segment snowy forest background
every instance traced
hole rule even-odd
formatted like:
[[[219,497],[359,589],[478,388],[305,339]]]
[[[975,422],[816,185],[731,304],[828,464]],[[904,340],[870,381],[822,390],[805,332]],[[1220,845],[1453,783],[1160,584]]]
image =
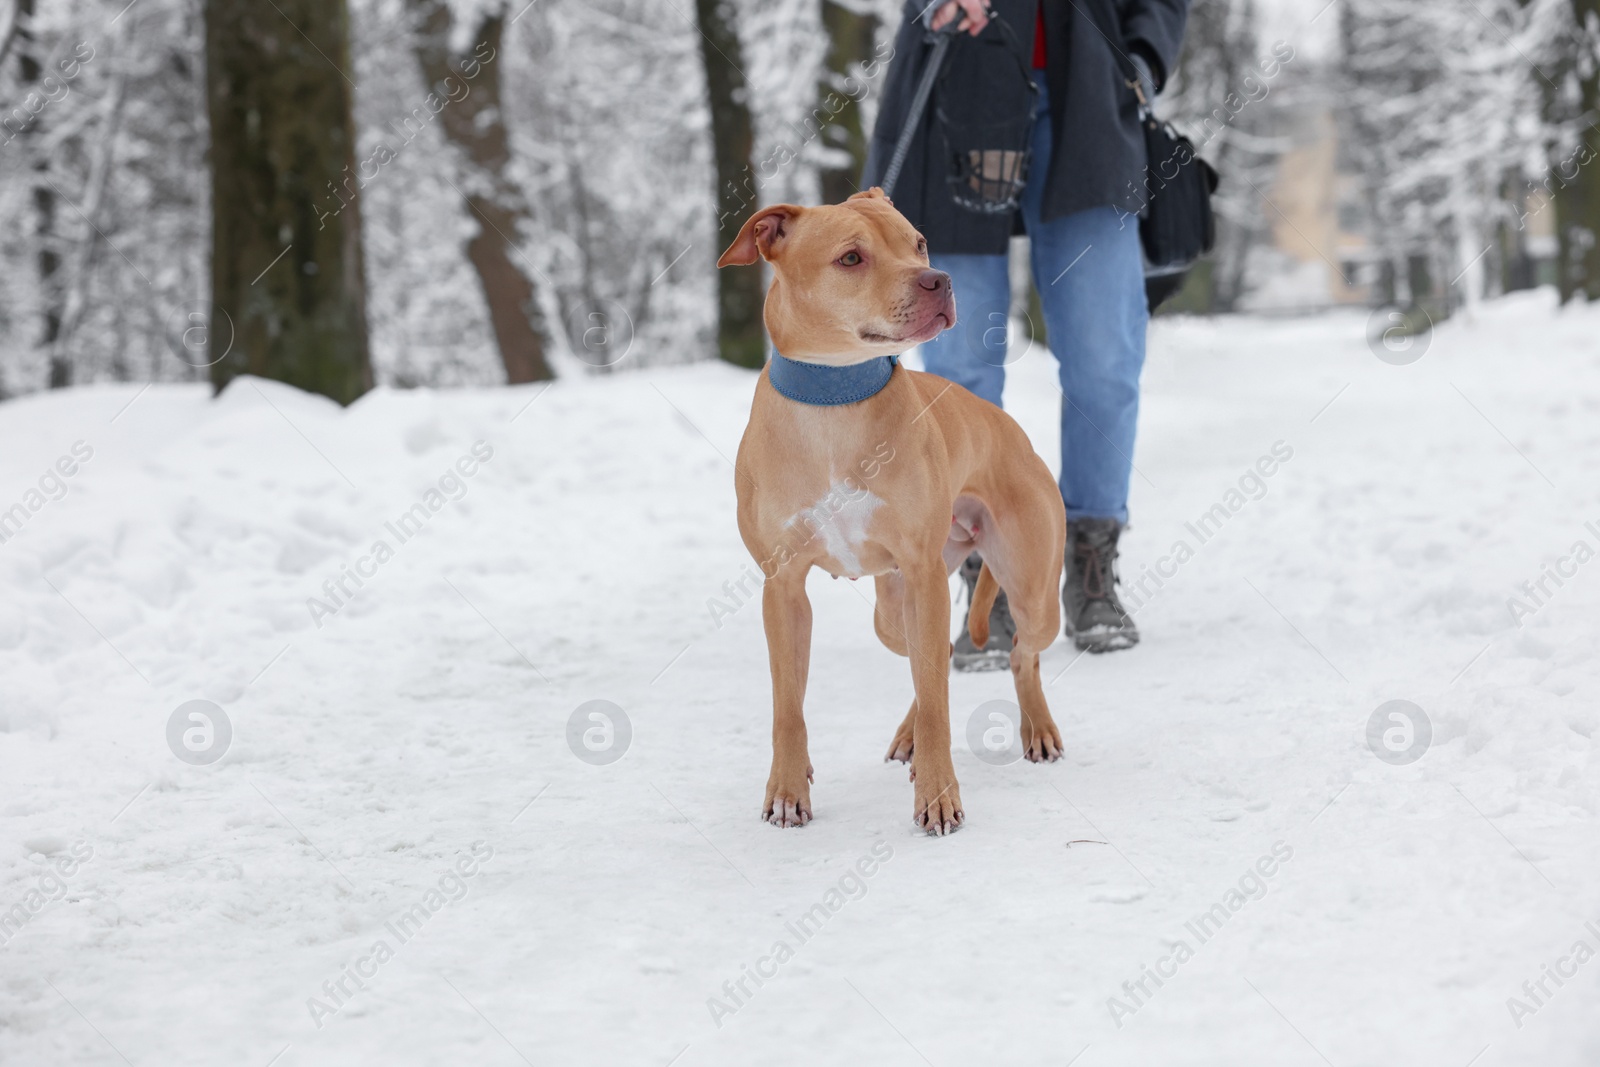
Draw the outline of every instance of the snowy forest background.
[[[900,0],[537,0],[501,6],[476,0],[349,0],[347,81],[353,85],[356,160],[377,162],[359,183],[359,239],[373,381],[398,387],[481,385],[716,358],[731,294],[718,292],[719,162],[713,136],[713,106],[729,93],[714,51],[750,77],[748,166],[758,175],[760,201],[816,203],[860,170],[860,125],[871,126],[884,51],[900,18]],[[1537,282],[1522,241],[1531,195],[1549,193],[1559,244],[1554,276],[1564,298],[1600,299],[1600,169],[1590,166],[1600,144],[1600,0],[1337,0],[1328,7],[1249,0],[1193,0],[1183,60],[1159,106],[1222,170],[1220,247],[1176,305],[1185,311],[1230,312],[1275,271],[1269,186],[1276,166],[1315,101],[1332,101],[1346,167],[1358,176],[1366,228],[1381,256],[1376,299],[1453,307]],[[206,16],[241,0],[0,0],[0,397],[101,381],[203,380],[209,372],[174,344],[189,310],[212,300],[212,140],[208,122]],[[520,372],[492,323],[483,273],[468,246],[495,224],[527,347]],[[431,85],[487,40],[497,45],[470,95],[430,122],[418,118]],[[1268,85],[1253,72],[1280,39],[1295,56]],[[860,103],[836,118],[819,102],[839,90]],[[599,322],[608,337],[600,359],[590,341]]]

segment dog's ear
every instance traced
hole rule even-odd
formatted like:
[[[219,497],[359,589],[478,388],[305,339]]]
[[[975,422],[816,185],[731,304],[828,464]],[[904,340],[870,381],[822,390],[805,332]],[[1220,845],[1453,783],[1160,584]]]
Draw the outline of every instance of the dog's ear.
[[[868,189],[860,191],[850,196],[847,200],[868,199],[882,199],[892,206],[893,202],[883,191],[881,187],[873,186]]]
[[[780,248],[794,221],[805,209],[794,205],[780,204],[765,208],[755,213],[743,226],[735,239],[717,262],[719,268],[731,265],[748,265],[757,262],[758,256],[771,260]]]

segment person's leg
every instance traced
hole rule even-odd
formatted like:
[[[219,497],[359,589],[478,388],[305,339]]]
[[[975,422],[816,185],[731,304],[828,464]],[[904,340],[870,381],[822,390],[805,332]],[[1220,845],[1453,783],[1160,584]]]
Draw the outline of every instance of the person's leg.
[[[1011,299],[1006,255],[932,255],[931,266],[950,274],[958,319],[957,325],[919,347],[926,370],[955,382],[980,397],[1002,407],[1008,312]]]
[[[1060,486],[1068,518],[1068,540],[1063,593],[1064,627],[1079,649],[1101,652],[1131,647],[1139,641],[1139,631],[1116,595],[1119,538],[1126,519],[1148,316],[1136,219],[1109,207],[1088,210],[1045,222],[1041,216],[1042,193],[1032,188],[1023,203],[1035,281],[1041,297],[1049,346],[1058,359],[1062,393]],[[1035,167],[1050,157],[1049,129],[1043,122],[1035,133]]]
[[[1144,360],[1148,317],[1136,220],[1110,207],[1083,211],[1030,228],[1034,273],[1041,297],[1050,350],[1058,357],[1063,401],[1061,416],[1062,463],[1060,485],[1069,520],[1103,517],[1125,525],[1139,402],[1139,380]]]
[[[1069,520],[1090,517],[1125,522],[1148,317],[1137,219],[1109,207],[1087,210],[1047,221],[1042,218],[1043,181],[1030,181],[1022,199],[1023,218],[1029,238],[1033,273],[1041,299],[1049,348],[1058,360],[1062,393],[1060,485]],[[1047,173],[1052,151],[1048,98],[1033,131],[1031,174],[1039,178]]]

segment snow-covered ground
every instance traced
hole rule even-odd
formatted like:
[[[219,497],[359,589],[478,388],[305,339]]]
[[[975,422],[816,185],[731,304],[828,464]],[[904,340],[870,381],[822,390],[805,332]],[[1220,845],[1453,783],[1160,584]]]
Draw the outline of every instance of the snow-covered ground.
[[[749,375],[714,364],[488,392],[374,392],[347,411],[267,381],[241,380],[215,401],[204,387],[104,387],[40,395],[0,405],[0,512],[22,503],[27,521],[0,549],[0,1062],[11,1064],[872,1064],[1591,1065],[1600,1059],[1600,904],[1597,623],[1600,587],[1600,316],[1537,293],[1440,328],[1420,362],[1393,367],[1368,351],[1365,316],[1160,322],[1154,327],[1124,581],[1145,580],[1136,651],[1077,659],[1062,641],[1046,653],[1047,690],[1070,754],[1054,766],[982,763],[963,740],[972,709],[1013,694],[1004,673],[952,678],[955,757],[969,823],[947,840],[915,833],[905,768],[880,760],[911,696],[908,668],[873,638],[869,587],[812,574],[815,635],[808,707],[816,821],[782,831],[757,819],[770,757],[767,664],[758,606],[714,620],[709,606],[750,564],[736,534],[730,466],[752,394]],[[1053,361],[1035,350],[1015,364],[1007,400],[1054,466]],[[233,735],[219,762],[192,766],[168,747],[168,720],[191,699],[222,706]],[[1414,701],[1431,725],[1431,746],[1415,763],[1386,763],[1368,745],[1368,719],[1389,700]],[[624,708],[632,739],[621,760],[594,766],[568,748],[568,718],[591,699]],[[408,538],[389,529],[417,503]]]

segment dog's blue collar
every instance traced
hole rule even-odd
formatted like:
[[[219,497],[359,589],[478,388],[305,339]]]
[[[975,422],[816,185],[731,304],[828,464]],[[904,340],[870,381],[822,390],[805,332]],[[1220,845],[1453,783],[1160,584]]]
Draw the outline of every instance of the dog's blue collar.
[[[887,385],[897,364],[898,355],[878,357],[860,363],[844,366],[823,365],[793,360],[774,351],[768,367],[769,379],[774,388],[784,397],[802,403],[820,406],[835,406],[858,402],[874,396]]]

